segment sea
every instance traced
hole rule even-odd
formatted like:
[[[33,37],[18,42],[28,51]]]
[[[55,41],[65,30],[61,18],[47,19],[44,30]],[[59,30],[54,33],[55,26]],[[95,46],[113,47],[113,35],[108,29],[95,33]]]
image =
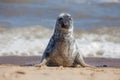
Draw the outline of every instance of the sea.
[[[57,18],[60,13],[69,13],[73,17],[74,23],[74,27],[77,43],[78,41],[80,52],[86,57],[97,57],[116,58],[120,58],[120,0],[0,0],[0,29],[6,28],[8,29],[0,30],[0,56],[37,56],[42,55],[43,52],[47,45],[54,28],[56,21]]]

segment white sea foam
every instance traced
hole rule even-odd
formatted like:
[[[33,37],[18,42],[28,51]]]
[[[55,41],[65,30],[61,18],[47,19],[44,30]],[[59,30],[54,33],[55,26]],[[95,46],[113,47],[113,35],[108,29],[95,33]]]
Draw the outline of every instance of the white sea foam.
[[[82,41],[78,40],[78,42],[79,46],[78,44],[81,53],[85,56],[89,56],[100,57],[115,58],[120,58],[120,43],[106,42],[102,42],[98,41],[100,42],[92,41]]]
[[[14,56],[12,55],[21,56],[33,56],[38,55],[36,56],[42,55],[42,54],[48,43],[49,39],[52,32],[51,31],[44,28],[23,28],[19,29],[9,30],[2,33],[0,33],[0,56]],[[91,34],[81,33],[83,34],[79,37],[77,39],[79,50],[79,52],[83,54],[85,57],[90,56],[94,57],[98,57],[115,58],[120,58],[120,42],[114,42],[114,38],[113,41],[108,41],[107,38],[109,38],[110,35],[105,35]],[[48,35],[49,33],[50,35]]]
[[[1,55],[0,53],[1,56],[7,55],[11,55],[24,56],[32,56],[35,55],[33,56],[37,55],[41,55],[41,53],[42,53],[44,49],[46,44],[47,44],[48,40],[46,39],[40,39],[30,40],[20,39],[16,39],[10,42],[6,45],[4,47],[0,47],[0,51]]]

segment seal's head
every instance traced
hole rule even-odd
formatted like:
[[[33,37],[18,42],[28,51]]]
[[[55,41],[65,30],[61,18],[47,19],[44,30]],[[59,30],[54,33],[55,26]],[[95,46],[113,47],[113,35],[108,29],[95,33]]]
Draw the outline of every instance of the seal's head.
[[[61,13],[58,17],[56,23],[56,27],[60,30],[69,30],[73,28],[73,20],[70,14],[66,13]]]

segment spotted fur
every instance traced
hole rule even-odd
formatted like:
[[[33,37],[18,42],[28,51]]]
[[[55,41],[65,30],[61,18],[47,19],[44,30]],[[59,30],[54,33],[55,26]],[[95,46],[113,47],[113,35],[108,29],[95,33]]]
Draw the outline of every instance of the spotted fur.
[[[76,41],[75,40],[73,34],[73,20],[70,14],[64,13],[63,13],[59,15],[57,19],[55,27],[54,32],[47,46],[47,47],[44,52],[41,60],[41,63],[36,66],[40,66],[44,65],[53,66],[74,66],[78,64],[79,65],[84,66],[82,67],[89,66],[84,61],[81,53],[79,52]]]

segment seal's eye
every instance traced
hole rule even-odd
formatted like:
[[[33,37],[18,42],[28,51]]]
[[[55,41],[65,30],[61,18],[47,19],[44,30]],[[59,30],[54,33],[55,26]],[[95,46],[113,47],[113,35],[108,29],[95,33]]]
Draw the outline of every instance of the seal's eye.
[[[60,21],[64,19],[62,18],[57,19]]]
[[[72,18],[69,18],[69,20],[72,20]]]
[[[67,19],[72,20],[72,18],[70,17]]]

